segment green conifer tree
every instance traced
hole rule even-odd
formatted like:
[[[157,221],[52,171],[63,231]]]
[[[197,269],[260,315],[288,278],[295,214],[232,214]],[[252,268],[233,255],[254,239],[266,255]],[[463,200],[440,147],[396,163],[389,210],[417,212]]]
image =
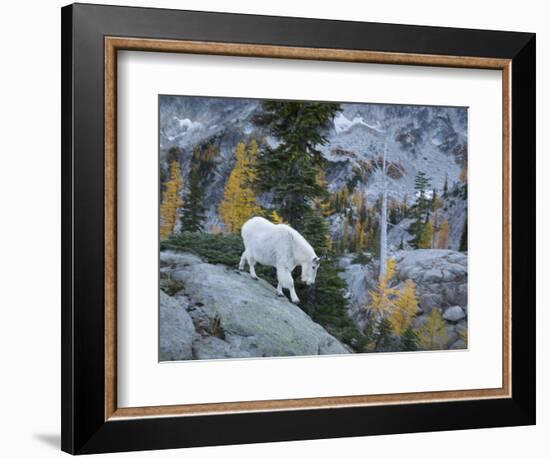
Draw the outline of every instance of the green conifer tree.
[[[264,127],[279,143],[273,149],[264,144],[259,150],[256,163],[257,179],[256,184],[258,192],[270,192],[273,196],[273,202],[276,212],[290,225],[301,232],[322,259],[314,285],[305,285],[300,281],[299,268],[295,273],[295,286],[301,301],[300,305],[312,318],[338,339],[357,349],[362,348],[364,338],[346,312],[347,301],[343,293],[347,283],[339,276],[341,270],[331,252],[331,243],[327,225],[321,213],[323,209],[317,204],[328,196],[326,181],[319,178],[325,164],[318,147],[326,143],[326,129],[340,108],[338,104],[332,103],[273,101],[262,102],[262,112],[254,119],[257,124]],[[332,210],[349,207],[349,190],[345,186],[331,198]]]
[[[414,351],[418,350],[418,337],[415,332],[411,325],[409,326],[402,335],[401,340],[401,351]]]
[[[375,348],[377,351],[381,351],[388,350],[390,346],[391,342],[391,335],[392,331],[391,324],[388,318],[382,317],[378,323],[377,328],[377,334]]]
[[[425,235],[425,226],[429,219],[430,210],[432,203],[428,197],[426,192],[430,185],[430,181],[424,172],[419,171],[415,178],[415,186],[416,198],[412,210],[415,220],[408,229],[413,238],[410,242],[415,248],[419,248],[419,245],[422,244],[422,240]]]
[[[203,183],[209,180],[211,176],[215,160],[219,153],[219,149],[212,143],[205,143],[194,148],[191,160],[191,165],[189,175],[187,181],[188,186],[187,193],[184,197],[185,205],[180,218],[182,232],[198,232],[202,230],[205,219],[205,210],[203,204]]]
[[[264,144],[260,150],[257,161],[258,179],[258,187],[261,192],[272,191],[275,204],[284,220],[297,230],[302,230],[304,216],[311,208],[312,199],[326,197],[326,188],[316,179],[318,168],[324,161],[318,148],[327,142],[326,130],[341,107],[336,103],[275,101],[263,101],[262,106],[262,113],[255,117],[256,124],[267,128],[268,132],[279,141],[278,146],[271,148]]]
[[[189,182],[188,193],[185,199],[185,205],[181,213],[181,230],[187,232],[201,232],[205,218],[204,212],[204,208],[202,203],[203,195],[199,170],[197,166],[193,166],[189,175],[188,184]]]

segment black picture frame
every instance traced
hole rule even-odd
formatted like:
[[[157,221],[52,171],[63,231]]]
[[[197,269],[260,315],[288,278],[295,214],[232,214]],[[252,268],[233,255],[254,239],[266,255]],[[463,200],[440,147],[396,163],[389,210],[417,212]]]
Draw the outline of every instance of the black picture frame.
[[[535,424],[535,226],[535,35],[531,33],[507,32],[295,18],[79,4],[62,7],[62,375],[62,450],[77,454],[310,439],[526,425]],[[511,59],[512,111],[512,274],[512,394],[511,398],[353,407],[211,415],[183,416],[106,421],[104,409],[105,390],[104,257],[104,36],[111,36],[341,49],[402,53]]]

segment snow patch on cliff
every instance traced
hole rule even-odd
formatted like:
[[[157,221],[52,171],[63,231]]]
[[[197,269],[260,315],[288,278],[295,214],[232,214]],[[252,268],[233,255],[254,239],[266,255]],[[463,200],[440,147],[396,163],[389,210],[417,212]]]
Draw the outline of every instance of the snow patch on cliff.
[[[376,131],[380,133],[384,132],[379,123],[374,124],[370,124],[364,121],[363,117],[356,115],[353,119],[349,119],[342,113],[338,113],[333,121],[335,130],[337,134],[345,132],[349,130],[356,125],[362,125],[368,128]]]

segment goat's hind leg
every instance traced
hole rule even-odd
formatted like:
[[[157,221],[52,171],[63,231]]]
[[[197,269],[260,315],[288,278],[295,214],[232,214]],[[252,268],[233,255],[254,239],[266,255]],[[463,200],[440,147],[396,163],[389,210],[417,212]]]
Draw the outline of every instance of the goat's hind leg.
[[[245,264],[247,257],[247,251],[245,250],[242,254],[239,264],[239,270],[243,270],[245,266]]]
[[[253,279],[258,280],[257,273],[256,275],[255,268],[255,262],[254,258],[250,255],[247,255],[247,261],[249,265],[250,274]]]

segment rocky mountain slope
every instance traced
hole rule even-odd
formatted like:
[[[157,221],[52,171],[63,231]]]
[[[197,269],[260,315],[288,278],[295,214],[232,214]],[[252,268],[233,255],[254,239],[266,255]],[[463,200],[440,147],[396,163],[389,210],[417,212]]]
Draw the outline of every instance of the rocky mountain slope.
[[[285,298],[278,297],[274,288],[264,280],[253,280],[249,274],[223,265],[207,263],[197,256],[185,252],[163,251],[161,255],[160,348],[160,359],[164,361],[171,360],[286,356],[340,354],[350,353],[348,349],[316,323],[304,312]]]

